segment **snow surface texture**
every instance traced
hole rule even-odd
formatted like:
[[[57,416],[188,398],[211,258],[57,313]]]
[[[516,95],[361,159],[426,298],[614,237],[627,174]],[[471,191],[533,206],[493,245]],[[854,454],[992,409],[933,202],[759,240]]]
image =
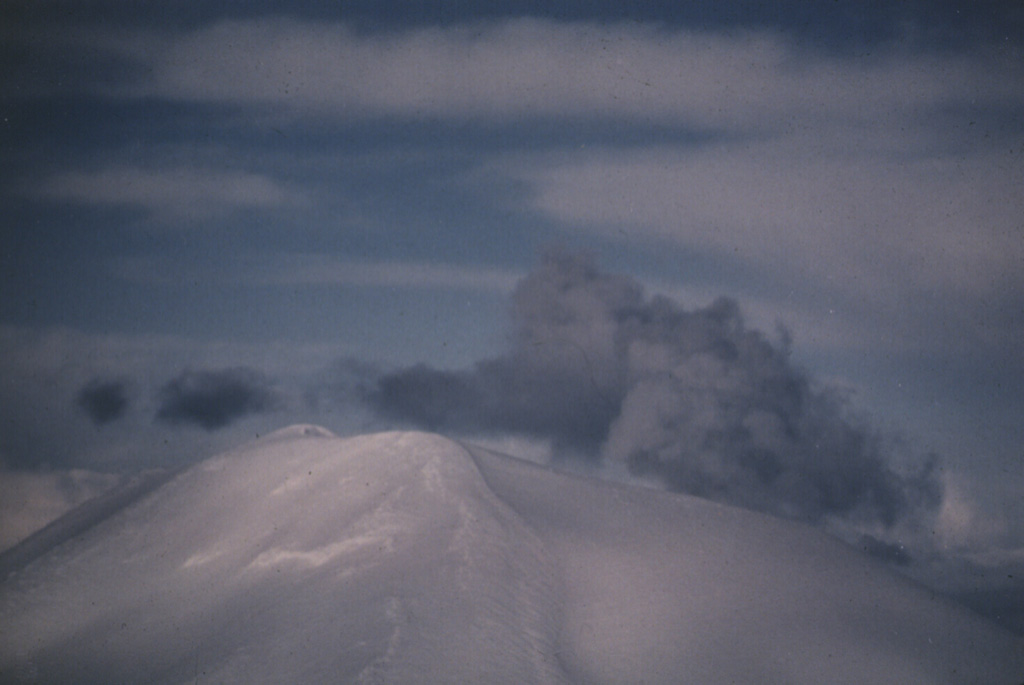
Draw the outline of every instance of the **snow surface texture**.
[[[4,682],[473,683],[1020,683],[1024,678],[1024,643],[955,605],[947,604],[835,540],[807,527],[685,496],[592,481],[423,433],[390,433],[343,439],[314,426],[296,426],[197,465],[134,497],[122,496],[102,520],[70,524],[65,540],[51,527],[48,548],[8,562],[0,588],[0,677]]]

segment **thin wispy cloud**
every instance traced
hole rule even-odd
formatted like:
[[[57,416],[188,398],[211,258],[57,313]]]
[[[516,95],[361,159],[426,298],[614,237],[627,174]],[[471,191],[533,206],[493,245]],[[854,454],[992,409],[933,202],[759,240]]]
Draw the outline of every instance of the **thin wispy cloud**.
[[[522,171],[536,190],[534,206],[573,226],[578,232],[613,236],[628,228],[630,237],[662,242],[775,270],[838,283],[882,301],[884,293],[897,294],[939,287],[987,293],[1002,286],[1024,257],[1016,226],[1024,206],[1014,189],[1024,182],[1024,166],[1006,150],[969,158],[885,153],[860,149],[853,140],[846,150],[802,138],[679,148],[596,151],[567,158],[538,159]]]
[[[633,245],[665,246],[774,279],[816,284],[815,290],[833,289],[842,302],[836,324],[857,329],[877,314],[886,326],[907,326],[906,303],[916,312],[929,312],[935,289],[947,294],[941,307],[945,320],[969,320],[979,309],[1006,322],[1000,303],[1024,298],[1015,275],[1023,254],[1017,228],[1024,171],[1015,130],[1004,114],[1023,104],[1024,70],[1009,50],[944,50],[894,42],[875,46],[871,54],[829,53],[770,30],[696,31],[641,24],[508,20],[382,31],[358,31],[348,24],[264,18],[213,23],[194,30],[99,40],[139,68],[138,77],[120,86],[119,96],[218,104],[342,123],[388,116],[407,120],[468,118],[493,127],[537,119],[573,121],[609,118],[640,127],[669,125],[711,133],[702,144],[666,142],[527,155],[500,154],[480,165],[496,185],[525,187],[513,206],[520,212],[535,212],[579,236]],[[53,197],[203,213],[214,208],[294,206],[315,194],[259,174],[194,170],[155,173],[126,168],[91,174],[68,173],[48,180]],[[502,274],[447,276],[448,267],[412,265],[297,265],[291,278],[267,273],[269,281],[449,285],[455,280],[508,289]]]
[[[1009,84],[972,56],[916,55],[881,49],[879,56],[854,61],[800,50],[777,33],[766,31],[719,33],[671,30],[657,25],[568,23],[524,19],[373,33],[357,32],[345,24],[319,24],[280,19],[223,22],[191,32],[167,35],[157,46],[136,42],[121,49],[151,70],[145,78],[125,88],[127,93],[184,100],[262,104],[358,116],[381,112],[409,116],[509,117],[536,116],[606,116],[691,122],[696,125],[764,128],[785,123],[793,118],[870,120],[880,112],[892,117],[925,105],[939,105],[964,95],[996,102],[1020,99]],[[1019,70],[1010,57],[995,56],[1006,68]]]
[[[237,277],[239,281],[255,284],[298,285],[341,285],[371,287],[393,287],[425,289],[462,289],[510,292],[522,275],[514,270],[481,266],[447,264],[435,262],[359,262],[309,254],[300,254],[265,260],[258,260]]]
[[[45,180],[33,193],[44,198],[94,205],[112,205],[141,208],[155,212],[178,214],[192,213],[209,214],[242,208],[263,209],[286,205],[304,204],[305,198],[301,193],[263,175],[254,173],[182,167],[170,169],[155,169],[118,166],[90,172],[64,172]]]
[[[466,290],[503,293],[511,292],[522,275],[519,271],[505,268],[415,261],[358,261],[314,254],[284,254],[273,256],[240,256],[223,264],[221,270],[212,274],[201,271],[182,271],[177,265],[164,260],[148,258],[125,258],[111,264],[112,272],[130,282],[172,286],[191,279],[206,280],[225,285],[264,286],[345,286],[367,288],[397,288],[439,290]]]
[[[346,23],[306,22],[280,18],[218,22],[193,31],[165,32],[158,39],[109,44],[142,68],[140,78],[122,86],[121,95],[234,106],[334,122],[364,121],[381,115],[401,120],[471,120],[494,127],[539,119],[571,121],[609,119],[640,127],[673,126],[710,135],[702,144],[667,142],[523,155],[507,153],[481,164],[496,183],[527,185],[515,208],[535,212],[582,237],[681,250],[779,281],[786,279],[836,291],[840,328],[860,328],[880,311],[885,326],[907,326],[906,303],[919,313],[931,310],[934,291],[945,292],[943,318],[968,321],[979,309],[1006,320],[990,303],[1024,298],[1015,275],[1024,253],[1017,229],[1024,170],[1014,127],[1004,114],[1023,105],[1024,70],[1009,49],[941,49],[894,41],[857,54],[812,49],[774,30],[697,31],[642,24],[505,20],[383,31],[358,31]],[[439,285],[451,279],[429,264],[406,267],[300,265],[293,280]],[[282,189],[253,187],[252,198],[283,203]]]

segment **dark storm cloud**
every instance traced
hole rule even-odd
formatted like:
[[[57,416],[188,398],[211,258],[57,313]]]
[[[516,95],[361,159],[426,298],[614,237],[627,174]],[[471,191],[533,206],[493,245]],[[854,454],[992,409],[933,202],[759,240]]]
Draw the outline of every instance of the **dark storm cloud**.
[[[885,438],[851,417],[840,395],[818,385],[789,361],[788,340],[773,342],[760,332],[746,327],[736,302],[723,298],[704,308],[688,311],[666,297],[648,298],[635,280],[601,272],[589,258],[554,252],[516,288],[513,299],[513,345],[507,354],[463,371],[443,371],[421,365],[386,374],[366,395],[382,415],[439,430],[475,433],[518,433],[553,440],[557,452],[625,463],[632,472],[658,477],[668,488],[812,522],[834,515],[892,524],[916,508],[934,509],[942,495],[931,463],[909,474],[894,469]]]
[[[268,380],[256,370],[244,367],[237,367],[219,370],[185,371],[162,387],[158,395],[160,405],[156,415],[157,420],[172,424],[194,424],[209,430],[221,428],[247,415],[263,413],[278,408],[281,401]]]
[[[124,378],[109,379],[95,378],[82,387],[76,396],[76,405],[83,410],[96,425],[103,425],[119,419],[127,412],[130,403],[129,396],[129,381]]]

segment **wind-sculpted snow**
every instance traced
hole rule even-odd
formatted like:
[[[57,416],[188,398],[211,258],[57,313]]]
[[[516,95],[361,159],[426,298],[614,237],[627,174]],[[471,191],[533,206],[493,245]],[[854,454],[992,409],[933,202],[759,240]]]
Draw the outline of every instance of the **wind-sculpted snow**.
[[[1024,645],[981,620],[894,576],[854,551],[808,528],[684,496],[591,482],[426,433],[391,433],[343,439],[315,427],[299,426],[265,437],[247,447],[204,461],[63,540],[50,536],[51,548],[11,567],[0,585],[0,678],[3,682],[470,683],[864,683],[1018,683],[1024,676]]]

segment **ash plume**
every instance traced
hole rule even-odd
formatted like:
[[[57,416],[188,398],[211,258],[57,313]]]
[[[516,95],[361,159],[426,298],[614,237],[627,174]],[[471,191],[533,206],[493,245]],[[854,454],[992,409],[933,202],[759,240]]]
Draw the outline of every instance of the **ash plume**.
[[[511,310],[513,330],[509,351],[466,370],[449,371],[418,365],[381,376],[365,395],[381,416],[437,430],[469,434],[517,434],[551,440],[556,452],[592,460],[624,463],[632,473],[656,477],[669,489],[811,522],[830,516],[855,518],[890,526],[916,509],[934,510],[942,498],[933,460],[926,460],[914,471],[896,470],[884,436],[854,417],[839,393],[821,386],[791,362],[788,339],[776,342],[746,325],[737,302],[723,297],[706,307],[688,310],[667,297],[647,297],[641,285],[629,277],[605,273],[587,256],[552,251],[515,289]]]

